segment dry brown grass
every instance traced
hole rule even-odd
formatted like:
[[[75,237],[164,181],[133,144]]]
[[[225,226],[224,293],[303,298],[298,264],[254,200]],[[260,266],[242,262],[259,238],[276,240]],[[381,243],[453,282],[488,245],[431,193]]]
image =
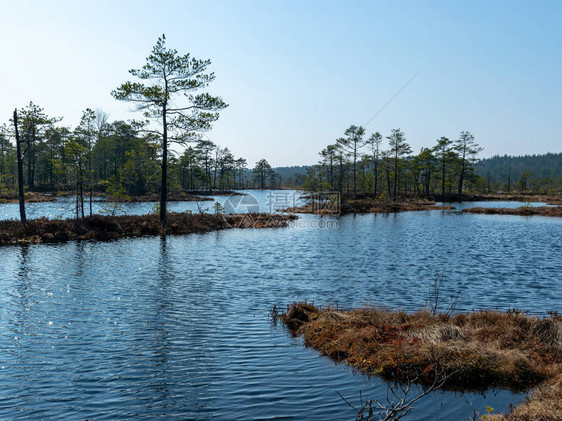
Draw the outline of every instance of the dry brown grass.
[[[422,200],[406,200],[394,202],[388,202],[380,201],[370,198],[361,198],[357,199],[347,199],[343,201],[339,210],[341,214],[384,213],[390,213],[410,211],[435,210],[442,210],[455,209],[451,206],[437,206],[434,202]],[[335,213],[334,212],[324,209],[322,205],[316,202],[310,202],[302,206],[288,208],[283,211],[287,212],[324,215]]]
[[[462,212],[482,214],[491,214],[514,215],[528,216],[537,215],[556,217],[562,217],[562,206],[542,206],[538,207],[526,206],[516,208],[487,208],[479,207],[464,209]]]
[[[97,215],[81,219],[51,220],[44,218],[29,220],[26,225],[18,221],[0,221],[0,246],[5,245],[40,243],[51,243],[75,240],[110,240],[127,237],[136,237],[148,235],[175,235],[206,232],[232,228],[274,228],[287,226],[289,220],[297,218],[293,215],[250,214],[226,215],[192,214],[185,213],[168,213],[168,223],[164,226],[160,223],[158,215],[139,215],[107,216]]]
[[[410,313],[374,308],[365,308],[343,311],[330,308],[321,309],[306,303],[295,303],[280,317],[292,332],[303,336],[306,344],[335,360],[342,361],[369,374],[375,374],[385,378],[400,378],[405,367],[414,368],[420,372],[427,373],[427,377],[421,376],[421,382],[430,382],[435,364],[447,369],[449,376],[444,388],[455,390],[479,390],[496,387],[520,391],[536,386],[529,399],[504,418],[511,421],[528,420],[561,420],[560,413],[562,405],[562,317],[556,314],[545,317],[533,317],[517,311],[500,312],[486,311],[449,316],[441,314],[433,315],[425,311]]]

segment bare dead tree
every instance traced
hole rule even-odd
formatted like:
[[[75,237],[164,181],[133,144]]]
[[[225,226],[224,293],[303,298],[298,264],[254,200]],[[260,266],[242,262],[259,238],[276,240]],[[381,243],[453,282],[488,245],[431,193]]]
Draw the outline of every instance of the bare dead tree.
[[[429,289],[427,299],[427,308],[432,315],[436,315],[439,311],[440,307],[443,303],[444,281],[445,281],[444,270],[440,270],[442,271],[437,273],[433,276]],[[445,313],[448,317],[454,313],[460,297],[461,289],[459,288],[455,296],[452,296],[450,301],[445,309]]]
[[[360,399],[359,406],[354,405],[338,392],[336,392],[346,404],[356,412],[355,421],[392,421],[401,419],[413,410],[416,402],[433,392],[441,388],[451,376],[455,374],[458,370],[453,369],[454,365],[442,366],[436,357],[432,346],[431,351],[431,361],[433,366],[432,375],[432,380],[429,385],[421,386],[419,390],[416,394],[412,394],[412,389],[414,385],[421,384],[423,374],[421,368],[407,363],[404,357],[396,372],[400,372],[400,376],[396,375],[388,384],[385,400],[384,401],[373,398],[363,400],[362,392],[360,392]]]

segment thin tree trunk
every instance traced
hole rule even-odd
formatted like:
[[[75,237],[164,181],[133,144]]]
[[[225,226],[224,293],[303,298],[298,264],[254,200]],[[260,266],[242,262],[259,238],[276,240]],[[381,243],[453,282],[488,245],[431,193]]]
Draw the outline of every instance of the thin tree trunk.
[[[190,167],[189,180],[189,187],[190,191],[193,191],[193,168]]]
[[[462,190],[464,178],[465,164],[465,160],[463,156],[459,181],[458,192],[459,201],[462,195]]]
[[[16,141],[17,162],[18,170],[18,192],[20,215],[20,219],[22,223],[26,223],[25,201],[24,192],[23,167],[23,157],[21,151],[21,143],[19,135],[17,116],[17,110],[14,110],[14,121]]]
[[[77,177],[76,182],[76,188],[75,203],[76,219],[79,219],[80,212],[79,211],[79,193],[78,195],[79,189],[79,182]]]
[[[339,190],[340,200],[344,200],[342,199],[344,184],[344,171],[343,158],[341,158],[340,161],[340,171]]]
[[[387,186],[389,197],[390,199],[391,191],[390,172],[390,171],[388,167],[386,167],[385,170],[386,174]]]
[[[216,162],[217,158],[215,158],[215,165],[213,175],[213,188],[216,189],[217,187],[217,166]]]
[[[397,186],[398,166],[398,145],[396,145],[396,153],[394,163],[394,183],[393,196],[393,200],[396,201],[397,191]]]
[[[33,186],[32,179],[32,173],[31,164],[33,157],[33,148],[29,148],[31,149],[28,149],[27,170],[27,184],[30,191],[32,191]]]
[[[166,104],[164,104],[163,111],[163,130],[162,153],[162,175],[161,186],[160,209],[160,220],[162,224],[166,224],[167,214],[166,208],[167,194],[167,157],[168,141],[167,137]]]
[[[354,198],[355,200],[357,196],[356,183],[356,162],[357,148],[357,144],[355,143],[354,151],[353,166],[353,186]]]
[[[92,170],[92,156],[91,139],[90,134],[88,134],[89,138],[88,143],[88,147],[89,151],[88,156],[88,181],[89,187],[89,216],[91,217],[93,213],[92,208],[93,195]]]
[[[332,191],[334,187],[333,172],[333,158],[330,158],[330,178],[329,185],[330,183],[330,188]]]
[[[36,164],[36,160],[34,156],[33,155],[32,172],[31,171],[30,185],[33,187],[35,187],[35,176]]]
[[[51,141],[50,150],[50,155],[49,170],[50,190],[53,191],[54,189],[54,170],[53,166],[54,154],[54,150],[53,141]]]
[[[443,156],[442,163],[442,190],[441,188],[442,194],[442,200],[444,200],[445,194],[445,178],[446,170],[445,163],[445,159]]]
[[[84,214],[84,197],[83,193],[84,187],[83,189],[84,184],[82,166],[82,162],[81,158],[79,158],[78,163],[78,169],[79,191],[79,195],[80,211],[82,219],[84,219],[85,215]]]
[[[374,162],[374,194],[375,198],[377,196],[378,182],[378,163],[376,159]]]

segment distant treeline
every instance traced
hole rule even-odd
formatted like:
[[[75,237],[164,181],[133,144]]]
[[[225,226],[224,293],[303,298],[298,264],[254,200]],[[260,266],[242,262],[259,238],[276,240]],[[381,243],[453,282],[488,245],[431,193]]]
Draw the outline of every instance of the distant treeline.
[[[301,187],[306,180],[306,175],[308,170],[311,166],[288,166],[286,167],[274,167],[273,170],[279,175],[281,182],[284,187]]]
[[[509,192],[513,191],[537,193],[546,193],[562,190],[562,153],[549,153],[542,155],[509,156],[507,155],[499,156],[497,155],[490,158],[482,159],[476,164],[475,168],[478,175],[484,178],[487,191],[494,192],[498,191]]]

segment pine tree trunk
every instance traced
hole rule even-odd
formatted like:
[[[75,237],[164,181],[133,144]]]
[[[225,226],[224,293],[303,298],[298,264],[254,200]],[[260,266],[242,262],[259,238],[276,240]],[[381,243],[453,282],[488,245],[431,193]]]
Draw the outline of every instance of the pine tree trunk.
[[[78,167],[79,197],[80,209],[81,213],[81,217],[83,220],[85,216],[84,213],[84,205],[83,184],[84,186],[83,178],[82,163],[81,158],[79,158],[78,163]]]
[[[459,181],[458,192],[458,196],[459,200],[461,199],[462,195],[462,191],[464,179],[465,163],[464,159],[463,158],[461,169]]]
[[[378,182],[378,164],[377,160],[375,160],[374,165],[374,194],[375,198],[377,196]]]
[[[442,200],[444,200],[445,196],[445,160],[443,156],[442,165],[442,190],[441,188],[442,194]]]
[[[168,145],[167,132],[166,109],[166,103],[163,109],[163,129],[162,152],[162,173],[161,186],[160,209],[160,220],[162,224],[166,224],[167,214],[166,208],[167,194],[167,153]]]
[[[387,184],[388,194],[390,199],[391,191],[390,173],[389,167],[385,168]]]
[[[18,195],[19,201],[20,219],[22,223],[26,223],[25,201],[24,192],[23,167],[23,157],[21,151],[21,143],[19,135],[17,116],[17,110],[14,110],[14,121],[16,141],[17,162],[18,172]]]
[[[393,196],[393,200],[396,201],[397,191],[397,186],[398,166],[398,146],[397,144],[396,149],[397,149],[394,162],[394,183]]]
[[[355,143],[354,153],[353,168],[353,188],[354,198],[355,200],[357,196],[356,183],[356,161],[357,147]]]

